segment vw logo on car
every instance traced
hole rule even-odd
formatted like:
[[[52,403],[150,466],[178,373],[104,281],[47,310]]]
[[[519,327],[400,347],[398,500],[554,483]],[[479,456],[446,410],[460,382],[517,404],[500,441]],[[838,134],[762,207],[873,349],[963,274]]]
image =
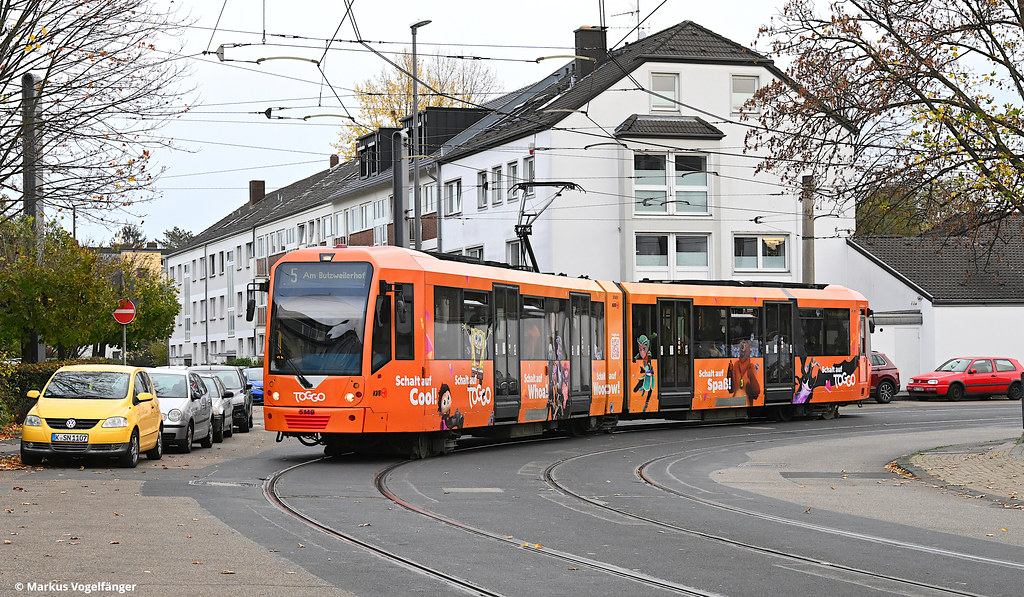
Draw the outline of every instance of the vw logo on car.
[[[72,418],[68,418],[65,424],[68,429],[72,429],[76,427],[77,423],[78,422],[74,419]]]

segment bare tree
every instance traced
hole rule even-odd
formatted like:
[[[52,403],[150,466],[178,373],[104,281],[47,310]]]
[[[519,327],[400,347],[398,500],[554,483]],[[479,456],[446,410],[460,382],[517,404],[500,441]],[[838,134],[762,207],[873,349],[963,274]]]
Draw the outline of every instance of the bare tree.
[[[150,0],[7,0],[0,5],[0,223],[21,212],[23,175],[22,77],[33,74],[35,98],[28,103],[35,118],[35,149],[38,196],[49,211],[75,208],[80,217],[102,218],[104,212],[150,198],[155,174],[150,166],[151,149],[167,144],[154,133],[161,125],[185,111],[180,80],[185,68],[176,37],[184,25],[174,11],[167,11]]]
[[[950,236],[1000,228],[1009,215],[1024,213],[1024,0],[842,0],[831,3],[823,15],[812,0],[788,0],[777,17],[760,34],[770,39],[772,54],[790,64],[784,79],[761,88],[747,107],[756,108],[761,127],[750,130],[746,144],[769,155],[759,167],[777,172],[792,183],[809,174],[835,183],[819,190],[821,198],[849,208],[855,205],[860,217],[883,217],[894,212],[913,223],[911,230],[942,224]]]
[[[359,137],[381,127],[398,127],[402,118],[412,113],[412,82],[409,76],[390,65],[385,65],[377,75],[356,85],[360,105],[359,124],[349,126],[342,130],[338,143],[333,146],[346,157],[353,157],[355,153],[355,141]],[[418,107],[466,107],[468,102],[475,104],[487,101],[488,95],[497,89],[497,81],[492,71],[479,63],[436,55],[425,59],[418,57],[417,74],[422,82],[441,93],[430,92],[421,84]],[[412,72],[412,55],[406,52],[397,61],[407,72]]]

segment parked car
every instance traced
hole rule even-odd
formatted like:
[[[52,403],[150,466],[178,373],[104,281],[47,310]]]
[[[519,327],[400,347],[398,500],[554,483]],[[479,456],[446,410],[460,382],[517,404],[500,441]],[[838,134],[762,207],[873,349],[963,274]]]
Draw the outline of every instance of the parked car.
[[[232,417],[235,429],[245,434],[253,427],[252,408],[252,386],[245,378],[240,367],[224,365],[204,365],[191,368],[201,374],[212,374],[217,376],[223,383],[227,389],[233,392],[232,401],[233,406]]]
[[[961,357],[948,360],[931,372],[914,376],[906,388],[911,396],[920,399],[936,396],[944,396],[953,401],[957,401],[968,395],[976,397],[987,398],[992,395],[1005,394],[1012,400],[1020,400],[1024,391],[1021,384],[1021,374],[1024,369],[1016,359],[1000,357]]]
[[[218,377],[212,374],[199,375],[212,397],[214,422],[213,441],[218,444],[223,441],[225,437],[230,437],[233,433],[232,415],[233,411],[233,405],[231,400],[233,392],[227,389]]]
[[[151,380],[143,368],[117,365],[75,365],[62,367],[53,374],[41,391],[29,391],[26,396],[38,400],[25,418],[20,448],[22,463],[35,466],[45,457],[84,455],[116,457],[122,466],[134,468],[143,450],[151,460],[159,460],[163,454],[161,414],[159,401],[154,393]]]
[[[878,352],[872,352],[870,356],[871,370],[871,385],[870,394],[879,403],[889,403],[900,390],[900,377],[899,370],[885,354]]]
[[[164,444],[169,446],[174,445],[182,452],[187,453],[191,451],[193,442],[198,440],[203,448],[212,447],[213,437],[212,398],[197,374],[182,369],[162,368],[152,368],[147,370],[153,382],[156,394],[159,399],[164,422],[163,429]]]
[[[264,400],[263,383],[263,367],[251,367],[244,369],[243,372],[246,378],[252,385],[252,396],[254,404],[263,404]]]

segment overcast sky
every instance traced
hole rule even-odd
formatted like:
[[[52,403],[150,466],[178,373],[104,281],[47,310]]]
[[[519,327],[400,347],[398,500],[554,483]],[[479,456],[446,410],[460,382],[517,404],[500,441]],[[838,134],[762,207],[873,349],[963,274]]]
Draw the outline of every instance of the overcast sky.
[[[193,74],[182,86],[196,88],[194,109],[161,131],[183,150],[154,152],[158,167],[167,168],[156,185],[162,196],[148,203],[137,204],[114,218],[139,223],[150,241],[175,226],[198,233],[247,201],[249,180],[265,180],[268,192],[327,168],[343,119],[326,115],[302,121],[304,115],[345,114],[335,93],[355,117],[359,106],[352,94],[353,86],[380,71],[384,61],[351,40],[357,39],[349,20],[339,27],[346,4],[341,0],[156,0],[156,4],[181,6],[195,23],[183,41]],[[454,0],[354,0],[353,11],[360,36],[382,52],[401,52],[411,45],[410,23],[425,19],[433,21],[417,34],[417,52],[482,57],[495,73],[503,90],[512,90],[542,78],[569,60],[557,59],[534,62],[537,57],[571,53],[574,30],[583,25],[600,25],[599,0],[522,0],[512,3]],[[734,41],[764,51],[764,42],[754,47],[758,29],[776,14],[783,0],[639,0],[640,17],[648,34],[689,19]],[[624,39],[636,41],[636,0],[608,0],[604,2],[609,45]],[[95,244],[109,242],[116,230],[78,221],[77,238]],[[313,63],[294,60],[270,60],[259,65],[242,61],[284,57],[323,58],[327,39],[335,38],[321,64],[325,78]],[[252,44],[225,49],[225,63],[212,54],[220,44]],[[266,119],[265,109],[289,119]]]

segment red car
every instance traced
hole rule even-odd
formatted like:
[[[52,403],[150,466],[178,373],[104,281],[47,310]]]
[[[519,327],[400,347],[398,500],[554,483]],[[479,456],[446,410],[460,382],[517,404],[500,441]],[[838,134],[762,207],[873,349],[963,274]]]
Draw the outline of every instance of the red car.
[[[969,395],[979,398],[987,398],[993,395],[1005,394],[1012,400],[1020,400],[1024,391],[1021,382],[1021,375],[1024,369],[1016,359],[997,357],[963,357],[948,360],[932,372],[915,376],[906,387],[912,397],[920,399],[936,396],[945,396],[953,401],[957,401]]]
[[[878,403],[889,403],[900,390],[900,378],[899,370],[885,354],[878,352],[872,352],[870,356],[871,370],[871,388],[870,393]]]

